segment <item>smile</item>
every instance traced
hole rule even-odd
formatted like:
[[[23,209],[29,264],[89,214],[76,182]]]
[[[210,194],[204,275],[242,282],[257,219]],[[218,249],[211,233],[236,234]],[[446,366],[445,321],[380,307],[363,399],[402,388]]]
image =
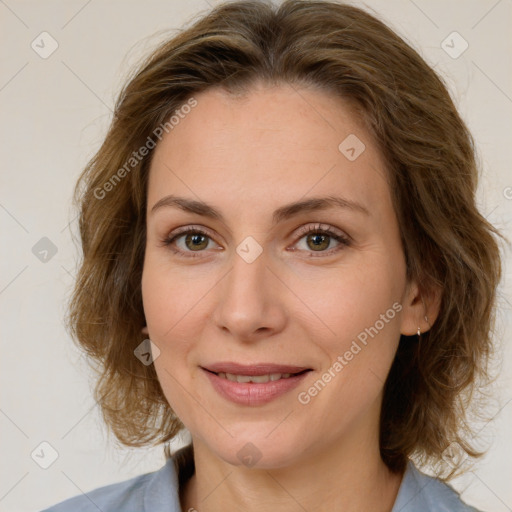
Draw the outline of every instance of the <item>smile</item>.
[[[255,383],[265,383],[271,381],[275,381],[288,378],[293,374],[289,373],[275,373],[257,376],[239,375],[221,372],[216,375],[222,378],[226,379],[233,382],[246,383],[250,382]]]
[[[250,375],[226,372],[216,372],[202,368],[212,387],[222,398],[239,405],[252,406],[263,405],[287,394],[299,384],[312,369],[303,369],[295,373],[289,372],[256,373],[254,369],[249,373],[255,373]]]

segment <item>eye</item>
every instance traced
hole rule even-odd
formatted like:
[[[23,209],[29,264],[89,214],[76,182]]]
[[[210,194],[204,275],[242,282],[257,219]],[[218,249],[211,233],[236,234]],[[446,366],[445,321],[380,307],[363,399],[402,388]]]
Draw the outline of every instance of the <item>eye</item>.
[[[300,251],[304,251],[312,253],[319,253],[318,256],[310,253],[309,257],[327,256],[339,251],[345,247],[350,246],[351,241],[349,237],[328,225],[316,224],[301,227],[296,235],[300,237],[298,242],[305,238],[305,247],[299,248]],[[175,253],[189,257],[196,257],[207,249],[212,249],[211,244],[215,245],[209,233],[200,227],[194,226],[187,226],[172,233],[166,238],[162,240],[162,244],[171,248]],[[333,240],[336,244],[334,248],[331,247]],[[296,246],[290,249],[296,251]]]
[[[341,250],[345,247],[350,246],[350,238],[328,225],[317,224],[313,225],[305,226],[298,231],[298,236],[301,236],[299,242],[303,239],[305,239],[305,247],[301,249],[313,253],[321,253],[321,256],[330,255]],[[329,248],[334,240],[337,245],[333,248]],[[318,257],[311,253],[310,257]],[[296,250],[294,247],[292,250]]]
[[[190,257],[197,257],[193,253],[202,252],[210,246],[211,238],[207,232],[200,228],[192,226],[187,226],[172,234],[161,242],[164,246],[168,246],[176,253],[182,254],[185,253]]]

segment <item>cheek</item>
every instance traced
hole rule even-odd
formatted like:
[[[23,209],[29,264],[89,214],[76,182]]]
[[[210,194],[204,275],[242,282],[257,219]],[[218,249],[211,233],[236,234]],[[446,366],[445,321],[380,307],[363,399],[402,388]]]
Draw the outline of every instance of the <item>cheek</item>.
[[[396,352],[400,336],[400,313],[403,307],[400,302],[402,295],[402,285],[406,279],[398,259],[396,263],[384,260],[381,265],[375,265],[355,275],[346,285],[351,287],[347,292],[347,298],[342,299],[346,314],[342,314],[339,320],[346,319],[346,327],[338,322],[339,333],[345,333],[340,337],[343,341],[336,348],[335,357],[341,356],[343,367],[344,381],[348,385],[349,397],[365,397],[370,401],[378,395],[385,381]]]
[[[372,254],[363,265],[349,265],[329,274],[329,279],[325,280],[323,288],[309,287],[308,304],[328,330],[327,335],[314,334],[313,339],[325,355],[324,363],[320,376],[321,382],[313,383],[314,389],[302,390],[310,397],[321,395],[315,398],[317,411],[330,410],[333,417],[324,421],[344,422],[348,420],[346,411],[350,410],[357,414],[362,413],[375,402],[381,391],[394,358],[400,337],[401,288],[405,281],[405,269],[401,266],[399,257],[395,261]],[[297,293],[306,293],[306,284],[303,289]],[[333,401],[341,407],[332,408]],[[324,389],[324,383],[327,392],[319,391]],[[307,329],[307,319],[304,324]]]
[[[400,335],[400,313],[402,306],[397,299],[401,296],[396,293],[385,274],[373,272],[364,275],[347,275],[344,280],[331,280],[332,285],[336,290],[317,298],[317,311],[322,311],[322,321],[329,326],[331,333],[327,336],[315,336],[315,342],[325,355],[323,364],[315,380],[299,390],[298,401],[314,410],[314,415],[319,425],[324,425],[333,435],[365,415],[374,408],[381,393],[395,355]]]
[[[165,397],[175,414],[179,417],[187,417],[189,413],[190,401],[183,389],[190,387],[187,360],[191,347],[190,338],[194,336],[196,324],[193,320],[199,309],[194,308],[192,304],[197,303],[196,289],[177,272],[173,272],[163,264],[153,259],[151,254],[148,254],[145,261],[142,278],[142,294],[144,311],[150,339],[157,345],[160,351],[160,355],[154,362],[155,369]]]
[[[207,309],[208,305],[207,294],[215,282],[212,275],[210,280],[206,274],[188,269],[170,265],[168,261],[160,255],[148,251],[144,264],[141,286],[144,312],[151,340],[160,348],[160,356],[155,361],[155,368],[168,398],[168,393],[174,394],[180,383],[191,377],[185,374],[189,371],[190,357],[196,340],[200,339],[204,323],[209,317]]]
[[[174,336],[176,332],[182,329],[188,318],[201,313],[201,299],[211,286],[207,277],[196,270],[195,275],[192,270],[170,265],[166,259],[149,251],[145,259],[141,286],[144,312],[149,331],[154,340],[164,341]]]
[[[395,261],[369,254],[367,258],[361,259],[361,264],[354,265],[350,264],[326,271],[323,276],[316,271],[310,275],[305,271],[294,284],[294,290],[299,297],[305,297],[304,301],[316,318],[315,323],[320,324],[327,328],[330,335],[322,337],[331,349],[341,350],[362,332],[378,323],[377,327],[382,327],[381,315],[392,309],[386,317],[385,328],[378,330],[388,331],[391,324],[396,332],[398,316],[397,307],[393,309],[393,305],[401,300],[405,278],[405,272],[399,260]]]

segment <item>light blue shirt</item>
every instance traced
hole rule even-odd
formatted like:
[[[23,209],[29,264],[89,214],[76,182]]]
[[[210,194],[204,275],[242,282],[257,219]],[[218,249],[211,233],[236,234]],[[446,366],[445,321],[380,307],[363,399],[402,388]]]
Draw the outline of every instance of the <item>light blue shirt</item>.
[[[177,459],[177,455],[181,452],[180,460],[190,467],[192,452],[185,447],[168,460],[160,470],[144,474],[122,482],[102,487],[69,499],[47,509],[41,512],[112,512],[182,512],[180,507],[178,473],[183,467]],[[463,503],[457,493],[448,485],[419,471],[410,461],[406,469],[392,512],[479,512],[478,510]]]

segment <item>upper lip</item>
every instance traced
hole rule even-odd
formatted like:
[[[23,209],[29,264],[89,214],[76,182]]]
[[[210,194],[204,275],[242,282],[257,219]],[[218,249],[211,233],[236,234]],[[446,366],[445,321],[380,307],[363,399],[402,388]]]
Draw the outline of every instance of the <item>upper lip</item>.
[[[245,365],[233,362],[217,362],[202,367],[205,369],[215,373],[227,373],[237,375],[256,376],[277,373],[287,373],[294,374],[299,373],[305,370],[311,370],[311,368],[299,366],[269,363],[260,363],[248,365]]]

